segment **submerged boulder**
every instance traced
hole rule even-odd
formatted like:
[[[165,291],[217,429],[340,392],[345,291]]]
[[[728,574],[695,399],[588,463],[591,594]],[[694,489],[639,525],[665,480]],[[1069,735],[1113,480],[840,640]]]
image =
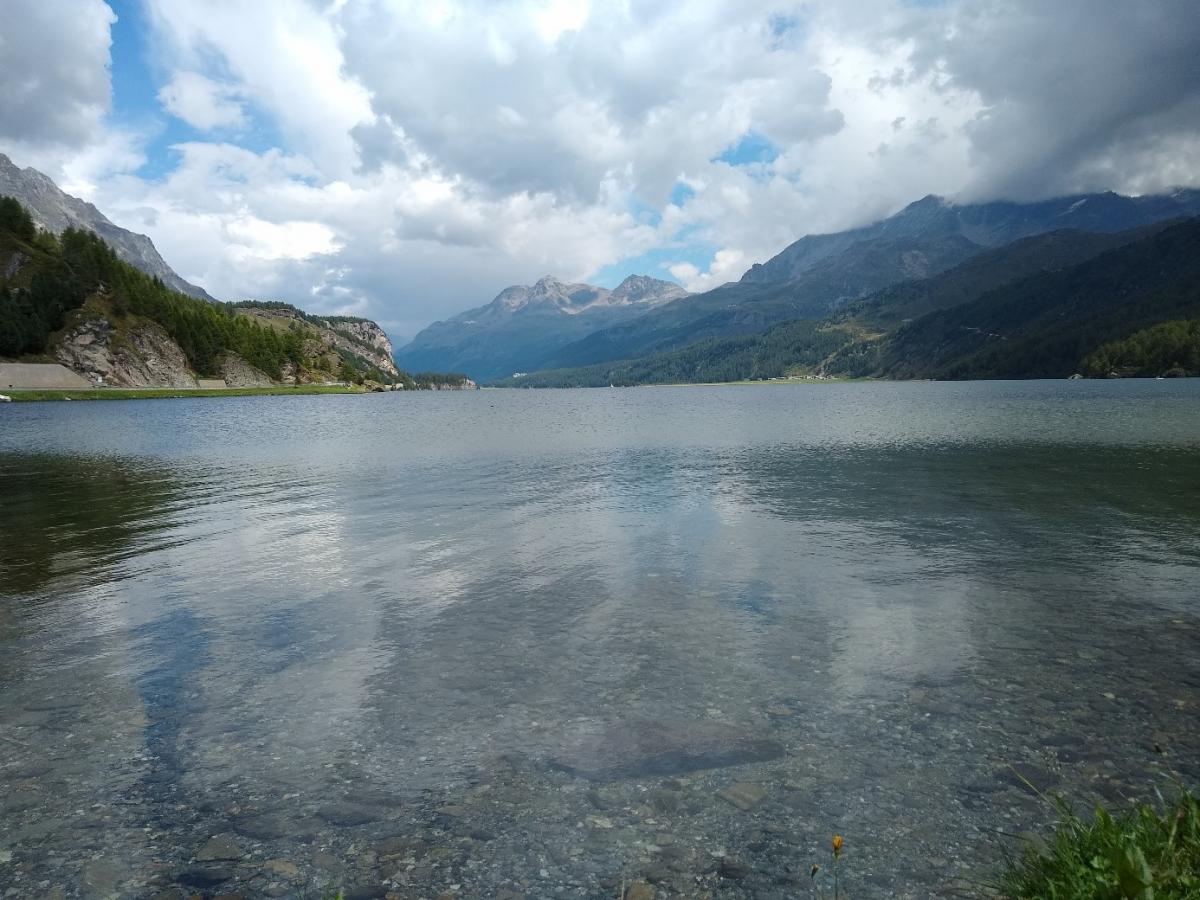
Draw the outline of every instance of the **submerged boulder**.
[[[658,721],[632,720],[605,725],[580,734],[550,760],[553,767],[596,781],[673,775],[700,770],[773,760],[783,756],[784,748],[780,743],[745,727],[710,721]]]

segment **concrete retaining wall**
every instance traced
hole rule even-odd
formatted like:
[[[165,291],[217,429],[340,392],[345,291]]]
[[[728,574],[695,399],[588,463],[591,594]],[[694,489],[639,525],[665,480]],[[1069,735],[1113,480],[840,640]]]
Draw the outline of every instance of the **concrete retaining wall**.
[[[55,364],[0,363],[0,389],[21,389],[70,390],[87,389],[93,387],[87,380],[64,366]]]

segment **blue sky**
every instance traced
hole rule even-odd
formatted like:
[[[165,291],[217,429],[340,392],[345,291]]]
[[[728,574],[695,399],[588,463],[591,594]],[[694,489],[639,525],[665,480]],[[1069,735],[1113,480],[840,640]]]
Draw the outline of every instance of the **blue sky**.
[[[234,132],[208,131],[193,127],[182,119],[165,112],[157,94],[172,78],[169,65],[161,61],[163,54],[156,46],[155,33],[147,19],[147,10],[142,0],[107,0],[117,19],[111,30],[112,120],[115,126],[142,132],[146,136],[141,148],[147,160],[134,173],[145,179],[161,179],[178,165],[178,154],[171,148],[186,142],[210,140],[214,137],[231,140],[241,147],[259,153],[284,145],[282,137],[274,128],[270,116],[246,103],[248,127],[239,128]],[[213,61],[220,69],[220,60]]]

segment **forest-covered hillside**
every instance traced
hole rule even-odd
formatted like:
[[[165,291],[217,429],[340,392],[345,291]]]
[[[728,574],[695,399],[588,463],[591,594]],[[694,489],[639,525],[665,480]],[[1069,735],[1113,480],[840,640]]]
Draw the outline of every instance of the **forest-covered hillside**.
[[[1158,323],[1200,315],[1200,219],[1154,224],[1114,235],[1067,231],[1034,236],[980,254],[940,274],[888,287],[850,304],[825,320],[792,320],[753,335],[697,341],[684,347],[616,362],[538,372],[499,383],[516,387],[586,386],[765,379],[800,374],[898,378],[1016,378],[1122,374],[1160,374],[1146,342],[1153,339],[1165,355],[1184,336],[1173,328],[1121,347],[1121,364],[1104,369],[1100,347]],[[1184,356],[1178,366],[1189,372]]]
[[[14,198],[0,197],[0,358],[57,361],[80,370],[80,359],[96,360],[95,341],[104,340],[109,357],[126,359],[156,353],[185,359],[171,376],[174,386],[190,378],[223,378],[233,369],[250,380],[295,383],[329,380],[431,388],[468,383],[464,375],[430,374],[426,380],[415,379],[394,367],[390,343],[375,323],[356,317],[315,317],[287,304],[274,302],[214,303],[184,295],[120,259],[106,243],[91,232],[70,228],[57,235],[37,228],[27,210]],[[131,381],[117,373],[108,383],[153,386]],[[79,372],[92,378],[96,372]]]

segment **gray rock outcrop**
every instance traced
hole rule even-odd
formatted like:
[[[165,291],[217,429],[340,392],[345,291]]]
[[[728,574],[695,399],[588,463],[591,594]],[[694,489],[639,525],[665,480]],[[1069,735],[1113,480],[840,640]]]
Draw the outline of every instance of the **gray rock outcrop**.
[[[151,323],[141,325],[120,336],[106,319],[98,318],[83,321],[66,332],[54,352],[59,362],[95,383],[121,387],[158,387],[195,388],[197,384],[189,369],[184,353],[161,326]]]
[[[236,354],[228,353],[221,358],[219,368],[221,376],[229,387],[264,387],[271,386],[273,382],[270,377]]]
[[[393,347],[389,338],[377,323],[366,319],[344,320],[335,319],[329,322],[332,342],[339,348],[363,356],[371,361],[382,371],[394,376],[398,373],[393,357]]]
[[[9,257],[3,268],[3,272],[2,276],[5,281],[13,279],[29,261],[29,256],[21,251],[14,251]]]

